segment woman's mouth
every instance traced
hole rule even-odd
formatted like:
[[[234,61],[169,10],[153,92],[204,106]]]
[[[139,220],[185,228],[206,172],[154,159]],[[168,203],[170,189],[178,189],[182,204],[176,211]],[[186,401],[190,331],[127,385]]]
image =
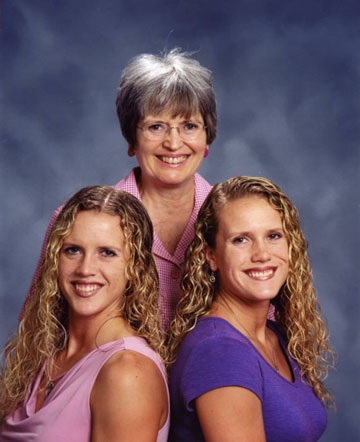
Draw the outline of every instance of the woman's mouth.
[[[250,278],[261,281],[267,280],[271,278],[272,278],[275,273],[276,269],[275,267],[270,267],[272,268],[260,269],[250,269],[244,272],[250,277]]]
[[[188,156],[184,155],[174,157],[172,156],[160,156],[160,155],[156,157],[159,159],[163,162],[172,165],[177,165],[182,163],[187,160]]]
[[[89,297],[96,293],[102,286],[101,284],[95,283],[73,283],[76,293],[80,296],[85,297]]]

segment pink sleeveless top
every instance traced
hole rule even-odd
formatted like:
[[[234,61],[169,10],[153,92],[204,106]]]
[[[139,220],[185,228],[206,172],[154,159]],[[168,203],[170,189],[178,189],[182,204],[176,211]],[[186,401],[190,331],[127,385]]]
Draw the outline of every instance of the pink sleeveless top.
[[[104,344],[92,351],[75,364],[71,369],[59,376],[56,385],[46,399],[41,409],[35,412],[36,397],[43,370],[37,376],[29,393],[20,407],[10,416],[5,419],[0,437],[1,442],[16,442],[20,441],[33,442],[91,442],[91,421],[90,396],[95,380],[102,367],[113,354],[123,350],[133,350],[151,359],[159,368],[167,388],[167,381],[165,369],[159,357],[148,345],[144,339],[137,337],[127,337],[122,339]],[[169,430],[170,416],[169,394],[168,397],[168,416],[165,424],[158,433],[157,442],[166,442]]]

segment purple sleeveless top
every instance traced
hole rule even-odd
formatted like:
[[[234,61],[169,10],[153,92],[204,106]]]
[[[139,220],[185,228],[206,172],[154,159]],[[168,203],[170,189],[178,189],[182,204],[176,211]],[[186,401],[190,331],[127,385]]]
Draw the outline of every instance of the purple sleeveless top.
[[[1,442],[16,442],[20,440],[28,442],[91,442],[91,422],[90,395],[95,381],[102,367],[113,354],[123,350],[131,350],[139,353],[151,359],[158,366],[167,387],[167,381],[165,369],[158,355],[151,349],[143,338],[135,337],[127,337],[116,341],[109,342],[93,350],[76,363],[72,368],[58,377],[54,388],[45,400],[42,408],[35,412],[36,398],[43,371],[38,374],[29,393],[26,397],[23,404],[10,416],[5,419],[0,437]],[[169,413],[165,424],[158,433],[157,442],[166,442],[170,423]]]

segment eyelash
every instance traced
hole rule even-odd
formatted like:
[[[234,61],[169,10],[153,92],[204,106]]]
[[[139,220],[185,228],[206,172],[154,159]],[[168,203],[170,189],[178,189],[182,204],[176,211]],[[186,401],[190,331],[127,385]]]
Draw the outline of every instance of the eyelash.
[[[237,237],[233,239],[233,243],[236,244],[243,244],[247,242],[247,241],[246,237]],[[270,240],[277,240],[282,238],[284,236],[280,233],[272,233],[268,236]]]
[[[278,239],[282,238],[282,235],[279,233],[271,233],[269,236],[270,239]]]
[[[100,253],[106,257],[113,257],[117,256],[115,252],[113,250],[109,249],[103,249]]]
[[[72,256],[78,253],[79,253],[79,248],[75,246],[69,246],[64,249],[64,253]],[[107,257],[114,257],[118,255],[113,251],[114,250],[109,249],[102,249],[100,253],[104,256]]]
[[[246,238],[244,237],[237,237],[233,239],[233,243],[236,244],[243,244],[246,240]]]
[[[64,249],[64,252],[67,254],[73,255],[79,251],[79,248],[75,246],[69,246]]]

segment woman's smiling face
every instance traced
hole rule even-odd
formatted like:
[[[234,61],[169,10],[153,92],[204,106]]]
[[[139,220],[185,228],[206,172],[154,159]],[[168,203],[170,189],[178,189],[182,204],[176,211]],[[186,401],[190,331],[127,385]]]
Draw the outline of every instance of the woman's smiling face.
[[[286,280],[289,269],[289,259],[288,244],[283,229],[280,213],[271,206],[266,199],[258,196],[250,196],[231,201],[219,209],[219,227],[216,237],[216,245],[214,250],[207,247],[207,259],[212,270],[218,272],[220,294],[241,300],[247,303],[269,301],[275,297]]]
[[[133,151],[135,154],[141,170],[141,179],[143,183],[151,182],[161,186],[175,187],[180,186],[193,178],[203,159],[205,151],[208,147],[206,141],[206,132],[203,127],[204,123],[203,119],[200,113],[193,114],[188,119],[181,116],[172,116],[171,112],[165,111],[157,115],[148,115],[139,123],[139,127],[137,133],[137,142]],[[159,140],[149,140],[144,132],[141,128],[147,127],[152,124],[156,125],[158,123],[164,123],[171,128],[164,138]],[[203,126],[197,137],[191,141],[183,139],[176,128],[187,122]]]
[[[116,311],[120,298],[124,292],[128,281],[125,275],[125,269],[129,256],[122,230],[119,217],[91,210],[79,212],[76,216],[71,233],[64,241],[59,258],[59,274],[58,278],[61,291],[69,306],[71,317],[78,316],[92,316],[103,315],[105,319],[109,314]]]

